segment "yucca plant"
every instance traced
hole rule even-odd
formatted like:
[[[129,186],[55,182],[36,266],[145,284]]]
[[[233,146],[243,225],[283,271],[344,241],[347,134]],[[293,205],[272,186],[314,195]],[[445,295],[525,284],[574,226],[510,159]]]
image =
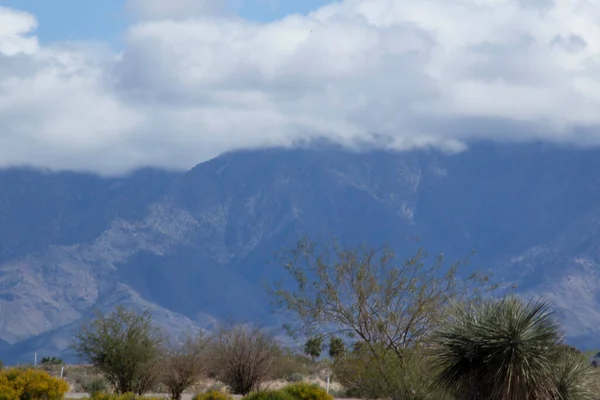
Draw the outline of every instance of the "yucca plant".
[[[566,348],[559,348],[556,353],[556,358],[553,364],[553,374],[554,384],[556,388],[554,400],[592,400],[600,398],[598,391],[597,377],[594,370],[584,356]]]
[[[508,297],[500,300],[489,300],[467,307],[456,307],[447,324],[441,327],[436,336],[436,354],[441,372],[438,376],[438,383],[461,400],[541,400],[554,399],[560,396],[556,383],[556,351],[562,340],[557,323],[547,303],[539,301],[526,303],[514,297]],[[574,399],[585,399],[585,397],[570,397]]]

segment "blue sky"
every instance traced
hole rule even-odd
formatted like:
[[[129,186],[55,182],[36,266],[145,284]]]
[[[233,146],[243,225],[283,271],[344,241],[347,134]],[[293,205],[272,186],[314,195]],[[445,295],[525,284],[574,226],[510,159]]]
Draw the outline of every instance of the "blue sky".
[[[54,41],[70,40],[100,40],[118,43],[120,36],[130,22],[126,13],[124,0],[1,0],[0,5],[29,12],[36,16],[39,22],[37,33],[41,41],[46,43]],[[265,22],[275,20],[292,13],[307,13],[329,2],[325,0],[238,0],[233,7],[238,15],[248,19]]]

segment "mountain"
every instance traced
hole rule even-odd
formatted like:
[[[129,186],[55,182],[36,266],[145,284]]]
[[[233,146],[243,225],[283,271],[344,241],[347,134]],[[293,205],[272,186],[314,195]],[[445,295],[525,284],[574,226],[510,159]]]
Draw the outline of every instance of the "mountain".
[[[449,260],[466,257],[473,250],[477,251],[470,264],[492,272],[500,280],[518,283],[520,293],[553,299],[571,343],[592,348],[600,331],[600,192],[600,150],[560,147],[543,144],[472,143],[468,150],[452,155],[427,150],[404,152],[373,151],[358,153],[328,147],[245,151],[226,154],[181,173],[147,169],[117,178],[105,178],[85,173],[40,171],[24,168],[0,169],[0,358],[9,361],[31,361],[34,353],[72,357],[68,350],[69,341],[79,324],[97,310],[108,310],[120,303],[152,310],[158,323],[167,330],[211,328],[217,320],[258,321],[267,324],[280,323],[270,311],[263,284],[279,277],[283,269],[274,262],[274,252],[293,245],[302,234],[319,240],[335,236],[346,243],[390,244],[405,255],[422,245],[430,253],[444,253]]]

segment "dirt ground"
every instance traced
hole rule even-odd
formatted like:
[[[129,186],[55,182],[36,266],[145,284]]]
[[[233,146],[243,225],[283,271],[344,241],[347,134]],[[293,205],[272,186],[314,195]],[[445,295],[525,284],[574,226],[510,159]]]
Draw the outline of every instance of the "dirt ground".
[[[80,399],[85,398],[90,396],[86,393],[69,392],[65,394],[65,399]],[[148,393],[144,396],[151,397],[161,397],[168,398],[168,394],[154,393]],[[185,394],[182,396],[182,400],[191,400],[193,396],[192,394]],[[233,396],[235,400],[237,400],[242,397],[240,396]]]

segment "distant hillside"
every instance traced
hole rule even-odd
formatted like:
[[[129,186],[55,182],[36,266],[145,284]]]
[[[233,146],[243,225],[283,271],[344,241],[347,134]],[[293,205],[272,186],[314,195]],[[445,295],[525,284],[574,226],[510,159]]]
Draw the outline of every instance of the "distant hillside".
[[[273,252],[293,244],[302,233],[316,239],[334,236],[347,243],[391,244],[406,255],[420,244],[431,253],[445,253],[450,260],[476,252],[471,264],[484,269],[492,269],[497,277],[519,284],[521,293],[547,296],[555,302],[573,344],[596,347],[600,324],[600,152],[532,144],[515,145],[479,144],[455,156],[431,151],[353,153],[329,148],[294,150],[273,149],[226,154],[181,174],[146,169],[119,179],[106,179],[87,174],[42,172],[24,169],[0,170],[0,351],[7,360],[29,359],[34,351],[52,356],[66,350],[72,333],[94,308],[109,309],[120,303],[153,310],[162,326],[172,330],[211,327],[216,319],[278,323],[270,312],[262,283],[276,278],[282,271],[273,261]]]

